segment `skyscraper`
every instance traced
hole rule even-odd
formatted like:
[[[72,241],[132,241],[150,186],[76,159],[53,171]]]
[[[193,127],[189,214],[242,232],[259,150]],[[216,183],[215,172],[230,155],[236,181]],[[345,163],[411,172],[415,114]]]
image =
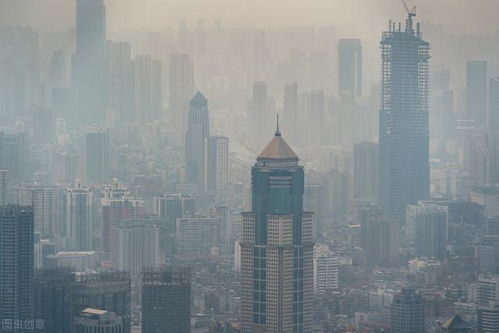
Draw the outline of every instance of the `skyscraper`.
[[[8,171],[6,170],[1,170],[0,168],[0,206],[6,205],[7,204],[8,196],[8,182],[7,184],[8,176]]]
[[[198,91],[191,100],[189,104],[190,107],[189,112],[187,130],[185,136],[185,180],[187,184],[194,184],[198,185],[200,189],[204,189],[205,185],[205,163],[206,141],[209,135],[208,100]]]
[[[442,261],[445,257],[447,241],[448,215],[448,211],[447,207],[430,203],[421,202],[417,205],[411,205],[407,206],[406,230],[407,239],[414,240],[417,256],[429,258],[434,258]]]
[[[162,115],[162,92],[161,69],[161,62],[148,55],[137,55],[134,60],[134,81],[135,119],[143,123],[160,120]]]
[[[119,122],[129,122],[136,120],[133,113],[134,105],[133,63],[131,57],[131,47],[130,43],[107,41],[106,64],[106,107],[112,110]]]
[[[394,296],[390,311],[391,321],[391,332],[396,333],[425,333],[425,304],[423,296],[414,289],[406,288]]]
[[[148,333],[165,332],[186,333],[190,333],[191,297],[191,281],[190,272],[184,268],[176,267],[170,267],[161,269],[149,269],[144,271],[142,282],[142,333]]]
[[[91,251],[93,247],[92,204],[92,190],[82,186],[78,182],[75,187],[68,188],[66,192],[66,225],[67,235],[74,243],[75,250],[80,251]]]
[[[249,115],[248,117],[251,124],[252,133],[250,137],[256,148],[264,145],[264,133],[268,132],[273,116],[269,114],[269,102],[267,92],[267,86],[265,82],[258,81],[253,83],[252,96],[249,107]]]
[[[362,94],[362,47],[359,39],[340,39],[338,45],[338,61],[339,69],[338,67],[339,79],[339,95],[347,95],[353,97],[360,97]]]
[[[33,230],[34,226],[33,213],[31,207],[26,207],[14,205],[7,205],[0,207],[0,274],[1,278],[0,299],[0,317],[4,324],[6,319],[12,323],[16,321],[34,318],[33,307],[33,274],[34,270],[33,265],[34,234]],[[19,332],[24,331],[21,329],[13,329],[8,332]]]
[[[189,56],[185,54],[174,54],[170,56],[169,69],[169,86],[170,116],[170,120],[173,131],[173,140],[176,145],[182,145],[184,140],[184,131],[187,125],[187,120],[189,108],[189,101],[194,92],[194,84],[193,63]]]
[[[15,182],[23,181],[26,174],[27,164],[27,156],[29,156],[29,146],[26,133],[14,133],[10,134],[0,132],[0,168],[9,171],[9,177]]]
[[[228,184],[229,156],[229,152],[228,148],[229,144],[229,139],[224,136],[208,136],[207,153],[207,189],[211,191],[217,191],[221,192],[226,191]]]
[[[298,164],[299,159],[277,130],[275,136],[258,157],[252,169],[252,211],[243,213],[243,232],[241,244],[242,278],[242,333],[259,332],[311,332],[312,326],[313,262],[313,240],[312,213],[303,212],[304,176],[303,167]]]
[[[487,122],[487,61],[472,60],[467,62],[466,69],[466,117],[475,121],[482,126],[486,126]]]
[[[379,143],[380,147],[379,164],[379,199],[388,214],[404,218],[406,204],[414,204],[419,200],[426,200],[429,196],[430,173],[429,168],[429,100],[429,43],[423,40],[418,24],[415,30],[413,26],[413,15],[411,12],[404,30],[395,28],[395,24],[389,26],[389,31],[383,33],[381,42],[382,62],[381,102]]]
[[[73,60],[73,86],[76,105],[75,110],[76,114],[72,121],[76,124],[90,124],[96,122],[101,122],[105,120],[105,63],[106,41],[106,12],[103,0],[76,0],[76,48]]]
[[[284,85],[284,93],[283,110],[284,120],[286,127],[290,129],[290,136],[293,141],[297,140],[299,124],[298,126],[298,84],[295,82]]]
[[[495,183],[499,182],[499,77],[494,77],[489,79],[489,106],[487,119],[488,127],[488,142],[487,146],[488,152],[488,182]]]
[[[359,199],[374,199],[377,197],[378,183],[378,162],[379,148],[378,144],[370,142],[362,142],[354,145],[353,151],[354,153],[354,198]]]
[[[108,162],[109,152],[108,133],[105,129],[94,127],[89,130],[85,135],[84,157],[85,169],[85,177],[88,182],[102,182],[107,179],[108,171]]]

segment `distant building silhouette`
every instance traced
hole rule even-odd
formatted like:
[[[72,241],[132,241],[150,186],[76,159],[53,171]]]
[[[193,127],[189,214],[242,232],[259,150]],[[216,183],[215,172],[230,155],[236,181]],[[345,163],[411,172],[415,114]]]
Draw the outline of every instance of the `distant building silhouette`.
[[[206,141],[209,135],[209,123],[208,100],[198,91],[189,103],[189,112],[187,130],[185,136],[185,182],[188,184],[197,184],[200,190],[205,188],[206,164],[205,156],[206,152]]]
[[[474,120],[482,126],[486,126],[487,122],[487,61],[472,60],[467,62],[466,67],[466,118]]]
[[[228,183],[229,161],[229,139],[224,136],[209,136],[207,143],[207,190],[214,191],[223,192],[227,190]]]
[[[347,95],[353,97],[360,97],[362,94],[362,47],[359,39],[340,39],[338,45],[338,57],[339,89],[339,95]]]
[[[388,214],[404,218],[406,204],[414,204],[421,200],[428,199],[430,187],[429,148],[429,49],[429,43],[423,40],[418,23],[417,28],[413,27],[413,16],[409,15],[405,29],[395,28],[395,24],[389,26],[389,30],[383,33],[381,44],[382,67],[381,100],[379,138],[379,199]]]

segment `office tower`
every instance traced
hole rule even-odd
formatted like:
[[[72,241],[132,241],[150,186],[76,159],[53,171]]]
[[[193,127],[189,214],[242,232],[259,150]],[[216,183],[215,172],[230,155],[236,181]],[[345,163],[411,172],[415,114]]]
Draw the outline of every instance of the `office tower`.
[[[477,294],[477,301],[478,305],[477,314],[477,326],[478,332],[499,332],[499,327],[497,324],[499,321],[499,275],[493,275],[489,276],[483,275],[479,275],[478,279]]]
[[[84,156],[85,170],[85,177],[88,182],[95,183],[99,183],[107,180],[109,164],[108,161],[109,153],[108,130],[95,127],[85,134]]]
[[[71,310],[71,286],[74,281],[74,277],[69,269],[61,268],[48,269],[36,270],[34,278],[34,318],[43,320],[45,328],[44,332],[57,333],[62,333],[71,332],[72,317]]]
[[[152,268],[157,267],[160,263],[159,240],[159,229],[158,225],[145,223],[145,222],[134,220],[122,221],[113,227],[112,258],[112,265],[115,270],[130,272],[132,278],[138,278],[144,268]]]
[[[339,96],[345,95],[350,96],[353,98],[362,96],[362,47],[359,39],[340,39],[338,45],[338,61],[339,69],[338,67],[339,79]]]
[[[371,142],[362,142],[354,145],[353,149],[354,159],[354,199],[373,199],[377,198],[378,184],[378,167],[379,145]]]
[[[222,192],[226,191],[228,185],[229,155],[229,138],[222,136],[208,136],[207,153],[207,189],[210,191],[215,191]]]
[[[187,269],[179,267],[168,267],[166,268],[145,270],[142,277],[142,333],[148,333],[165,332],[190,333],[191,299],[191,278],[190,273]]]
[[[77,317],[84,309],[89,308],[99,309],[113,312],[122,318],[123,322],[123,333],[130,333],[130,323],[131,303],[130,299],[131,287],[131,281],[128,273],[120,272],[102,272],[98,273],[84,273],[76,275],[76,281],[72,283],[71,292],[71,311],[73,317]]]
[[[50,60],[49,67],[47,75],[47,82],[52,89],[61,89],[66,87],[67,85],[66,62],[65,58],[64,51],[60,50],[54,50],[52,56]]]
[[[488,182],[493,183],[499,182],[499,77],[494,77],[489,79],[489,105],[487,121],[488,123],[488,135],[487,139],[488,155]]]
[[[387,266],[396,265],[398,262],[400,243],[399,239],[400,229],[398,221],[392,218],[384,216],[382,208],[375,206],[360,209],[358,216],[361,227],[361,243],[368,265],[379,266]]]
[[[106,51],[106,107],[114,112],[116,117],[120,123],[127,122],[131,122],[135,120],[134,115],[134,81],[133,74],[134,64],[131,57],[131,46],[129,43],[108,41]]]
[[[294,82],[285,85],[284,89],[283,112],[285,127],[289,129],[290,137],[293,141],[297,140],[299,131],[298,130],[299,126],[298,119],[298,83]]]
[[[8,205],[0,207],[0,274],[1,278],[0,299],[0,317],[3,321],[8,320],[15,321],[33,318],[33,260],[34,236],[33,229],[34,225],[33,218],[33,213],[31,207],[26,207],[14,205]],[[24,330],[13,329],[8,332],[20,332]]]
[[[78,251],[91,251],[93,248],[93,228],[92,215],[93,193],[91,189],[84,187],[78,182],[75,186],[66,190],[66,229],[67,233],[66,236],[74,242],[74,249]]]
[[[35,242],[34,254],[34,261],[35,269],[47,268],[50,267],[51,263],[48,257],[56,254],[58,249],[57,243],[53,241],[46,239],[41,239]]]
[[[187,126],[187,121],[189,109],[189,101],[194,93],[194,74],[193,63],[189,56],[185,54],[174,54],[170,56],[169,63],[169,84],[170,118],[170,123],[174,133],[173,138],[174,143],[178,146],[182,146],[184,142],[185,129]]]
[[[313,263],[313,238],[312,213],[303,212],[304,173],[303,167],[298,164],[299,159],[277,130],[275,136],[258,157],[252,169],[252,211],[243,213],[241,252],[242,271],[241,279],[242,297],[241,301],[242,321],[241,333],[260,332],[311,332],[312,328]]]
[[[27,173],[27,162],[29,154],[29,146],[26,133],[21,133],[9,134],[0,132],[0,168],[9,171],[9,177],[14,182],[19,182],[23,181]]]
[[[253,83],[252,97],[250,101],[248,118],[251,125],[250,137],[249,138],[256,148],[260,147],[264,145],[264,135],[269,132],[270,128],[269,125],[272,124],[274,117],[270,112],[269,107],[269,101],[267,93],[267,86],[265,82],[258,81]]]
[[[189,218],[181,218],[177,219],[176,229],[177,253],[181,255],[198,255],[211,254],[214,250],[216,254],[223,254],[224,248],[224,220],[218,217],[193,217]]]
[[[411,205],[407,206],[406,228],[406,238],[415,242],[416,255],[420,257],[433,258],[442,261],[445,257],[447,242],[448,212],[447,207],[425,202],[421,202],[416,205]]]
[[[64,206],[64,189],[54,186],[45,185],[40,183],[34,183],[32,184],[24,184],[18,188],[18,198],[17,202],[21,205],[28,206],[32,206],[34,215],[34,232],[44,237],[55,239],[65,235]]]
[[[456,131],[456,145],[458,156],[458,161],[463,171],[467,173],[471,180],[472,184],[484,184],[488,175],[487,168],[487,155],[488,151],[487,144],[487,134],[479,124],[474,120],[463,120],[459,119],[457,122]]]
[[[390,311],[391,323],[391,332],[395,333],[426,333],[425,324],[425,302],[423,297],[420,293],[413,289],[408,288],[402,290],[394,296]]]
[[[325,190],[323,184],[311,184],[304,187],[303,204],[303,209],[306,211],[313,212],[313,217],[314,235],[318,236],[322,233],[323,229],[322,221],[324,206],[324,199]]]
[[[205,163],[206,141],[209,135],[208,100],[198,91],[189,103],[189,111],[187,128],[185,136],[185,182],[188,184],[195,184],[199,186],[199,189],[205,189]]]
[[[103,122],[105,119],[105,64],[106,42],[106,12],[103,0],[76,0],[76,48],[73,57],[73,92],[76,104],[75,110],[76,114],[72,120],[75,125],[91,124],[97,122]]]
[[[162,119],[162,92],[161,69],[161,62],[148,55],[137,55],[134,60],[134,94],[135,118],[142,123],[150,122]]]
[[[429,124],[428,115],[429,57],[429,43],[423,40],[418,24],[415,31],[413,25],[413,14],[410,13],[405,30],[395,29],[394,25],[390,25],[389,31],[383,33],[381,42],[382,64],[381,101],[379,137],[379,199],[388,214],[404,218],[406,204],[414,204],[429,197]]]
[[[329,248],[319,247],[314,248],[314,294],[323,294],[331,290],[337,290],[339,287],[339,258],[332,253]]]
[[[101,199],[102,215],[102,223],[101,242],[102,248],[105,252],[110,253],[112,245],[112,233],[113,227],[119,225],[120,222],[124,220],[142,220],[144,216],[144,201],[139,198],[132,197],[126,188],[118,183],[117,180],[113,180],[113,185],[105,186],[104,189],[103,198]]]
[[[85,333],[89,332],[98,333],[123,333],[124,331],[123,319],[119,316],[118,316],[113,312],[97,309],[89,308],[85,308],[78,316],[74,318],[74,323],[75,333]]]
[[[487,126],[487,61],[472,60],[467,62],[466,67],[466,118],[474,120],[481,126]]]
[[[310,93],[308,100],[308,118],[309,132],[308,143],[309,145],[318,146],[324,145],[326,143],[323,134],[324,123],[325,119],[324,114],[324,90],[315,90]]]
[[[6,170],[0,170],[0,206],[3,206],[7,204],[8,200],[8,171]]]

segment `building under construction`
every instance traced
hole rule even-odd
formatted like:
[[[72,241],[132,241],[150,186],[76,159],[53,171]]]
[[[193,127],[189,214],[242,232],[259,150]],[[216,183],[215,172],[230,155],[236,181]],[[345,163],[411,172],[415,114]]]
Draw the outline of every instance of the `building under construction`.
[[[399,217],[403,220],[405,215],[405,205],[414,204],[429,197],[430,172],[429,167],[429,71],[430,47],[429,43],[423,40],[419,22],[414,29],[413,20],[415,9],[410,10],[406,7],[409,15],[404,27],[400,24],[390,22],[388,31],[383,33],[380,45],[382,58],[381,101],[379,135],[380,150],[379,161],[379,199],[388,215]]]

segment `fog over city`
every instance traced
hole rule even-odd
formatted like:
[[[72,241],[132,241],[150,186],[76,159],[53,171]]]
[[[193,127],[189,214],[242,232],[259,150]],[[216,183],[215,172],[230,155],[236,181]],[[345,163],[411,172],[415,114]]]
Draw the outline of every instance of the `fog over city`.
[[[498,0],[0,0],[0,333],[42,331],[48,333],[382,333],[499,333],[499,22]]]

